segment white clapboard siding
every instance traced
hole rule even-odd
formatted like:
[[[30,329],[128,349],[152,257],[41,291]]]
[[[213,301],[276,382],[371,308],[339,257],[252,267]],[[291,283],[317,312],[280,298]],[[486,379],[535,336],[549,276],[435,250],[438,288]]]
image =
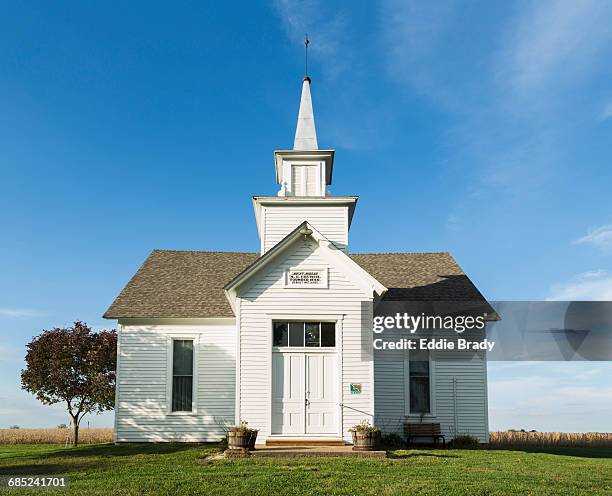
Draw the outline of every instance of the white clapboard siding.
[[[477,357],[469,359],[446,353],[438,353],[435,360],[436,414],[437,421],[441,423],[445,435],[451,438],[457,435],[470,435],[476,437],[483,443],[488,443],[488,416],[487,393],[486,360],[482,353]]]
[[[457,435],[471,435],[477,438],[483,443],[488,443],[488,420],[486,358],[482,352],[471,358],[460,352],[438,352],[431,353],[431,375],[433,382],[432,398],[433,416],[425,417],[424,422],[439,422],[448,441]],[[398,360],[394,361],[381,359],[375,359],[375,404],[376,422],[385,432],[403,435],[403,424],[408,414],[406,405],[408,394],[407,374],[403,371],[408,365],[408,361]],[[419,422],[419,416],[415,415],[410,421]],[[478,339],[482,337],[475,334],[470,339]]]
[[[341,248],[346,251],[348,244],[348,207],[335,205],[305,206],[278,206],[267,206],[263,208],[263,221],[264,225],[263,234],[263,242],[264,252],[273,247],[301,223],[308,220],[321,234]]]
[[[122,325],[119,334],[119,355],[115,437],[117,442],[155,442],[184,441],[195,442],[218,441],[224,436],[223,426],[233,424],[235,413],[235,326],[219,325],[165,325]],[[172,337],[193,338],[197,368],[195,389],[197,405],[195,414],[169,414],[170,395],[168,361]]]
[[[399,360],[393,361],[385,359],[381,359],[375,355],[374,363],[375,385],[375,423],[385,433],[396,433],[403,436],[403,424],[405,416],[405,400],[407,391],[404,382],[404,360]]]
[[[269,417],[270,413],[271,357],[270,351],[271,321],[270,315],[301,316],[313,316],[313,320],[322,315],[338,316],[343,315],[341,340],[337,340],[336,348],[342,344],[341,369],[342,393],[340,402],[344,404],[342,431],[345,438],[350,441],[348,428],[364,419],[373,419],[373,374],[371,357],[372,327],[372,299],[345,275],[333,267],[329,267],[328,289],[290,289],[284,287],[284,270],[290,266],[302,269],[328,267],[327,262],[316,251],[316,243],[299,239],[288,249],[288,253],[281,257],[270,267],[255,275],[246,288],[239,288],[240,324],[240,418],[260,430],[258,441],[264,441],[270,434]],[[362,383],[362,393],[350,395],[349,383]]]

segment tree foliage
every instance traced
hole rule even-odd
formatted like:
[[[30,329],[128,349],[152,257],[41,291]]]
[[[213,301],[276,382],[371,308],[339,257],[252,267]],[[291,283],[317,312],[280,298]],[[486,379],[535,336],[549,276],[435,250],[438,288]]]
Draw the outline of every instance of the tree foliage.
[[[53,404],[65,402],[74,427],[74,446],[78,445],[78,432],[80,421],[86,413],[97,413],[114,408],[116,372],[116,358],[117,336],[115,330],[94,332],[84,323],[78,321],[71,327],[45,330],[27,345],[26,368],[21,373],[22,388],[32,393],[44,404]]]

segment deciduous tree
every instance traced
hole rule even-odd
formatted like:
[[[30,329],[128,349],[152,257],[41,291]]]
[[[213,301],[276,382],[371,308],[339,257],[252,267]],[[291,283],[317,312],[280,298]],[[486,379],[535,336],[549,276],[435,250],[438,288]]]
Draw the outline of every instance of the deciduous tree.
[[[117,336],[115,330],[94,332],[84,323],[78,321],[71,327],[45,330],[27,345],[26,368],[21,373],[22,388],[32,393],[44,404],[51,404],[65,402],[74,427],[74,446],[78,446],[79,424],[85,414],[114,409]]]

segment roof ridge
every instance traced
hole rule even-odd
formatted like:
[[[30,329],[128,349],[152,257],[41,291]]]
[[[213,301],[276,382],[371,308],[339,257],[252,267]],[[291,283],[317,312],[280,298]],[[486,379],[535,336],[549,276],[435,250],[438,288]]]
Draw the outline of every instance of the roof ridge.
[[[222,254],[251,255],[261,256],[259,252],[233,251],[207,250],[189,250],[167,249],[153,249],[152,253],[160,252],[169,253],[193,253]],[[421,252],[411,251],[401,252],[395,251],[397,252],[367,252],[349,253],[348,256],[357,255],[447,255],[452,257],[451,253],[447,251],[437,251]]]
[[[167,252],[176,253],[209,253],[230,254],[253,255],[259,255],[259,252],[245,252],[229,251],[207,250],[186,250],[164,249],[153,249],[152,252],[164,252],[169,253]]]
[[[225,251],[217,250],[189,250],[167,249],[153,249],[152,252],[181,253],[208,253],[231,254],[254,255],[261,255],[257,252]],[[397,251],[395,252],[367,252],[349,253],[349,255],[448,255],[452,255],[447,251],[433,251],[423,252],[411,251],[401,252]]]
[[[350,253],[350,255],[403,255],[407,254],[410,255],[426,255],[443,254],[450,255],[450,252],[446,251],[440,251],[438,252],[378,252],[356,253]]]

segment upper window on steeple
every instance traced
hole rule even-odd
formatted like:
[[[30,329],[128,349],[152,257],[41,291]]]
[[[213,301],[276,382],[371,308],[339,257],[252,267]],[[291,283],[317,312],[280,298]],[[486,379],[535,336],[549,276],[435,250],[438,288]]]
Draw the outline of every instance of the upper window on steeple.
[[[295,196],[321,196],[320,175],[320,167],[317,165],[291,165],[291,193]]]

